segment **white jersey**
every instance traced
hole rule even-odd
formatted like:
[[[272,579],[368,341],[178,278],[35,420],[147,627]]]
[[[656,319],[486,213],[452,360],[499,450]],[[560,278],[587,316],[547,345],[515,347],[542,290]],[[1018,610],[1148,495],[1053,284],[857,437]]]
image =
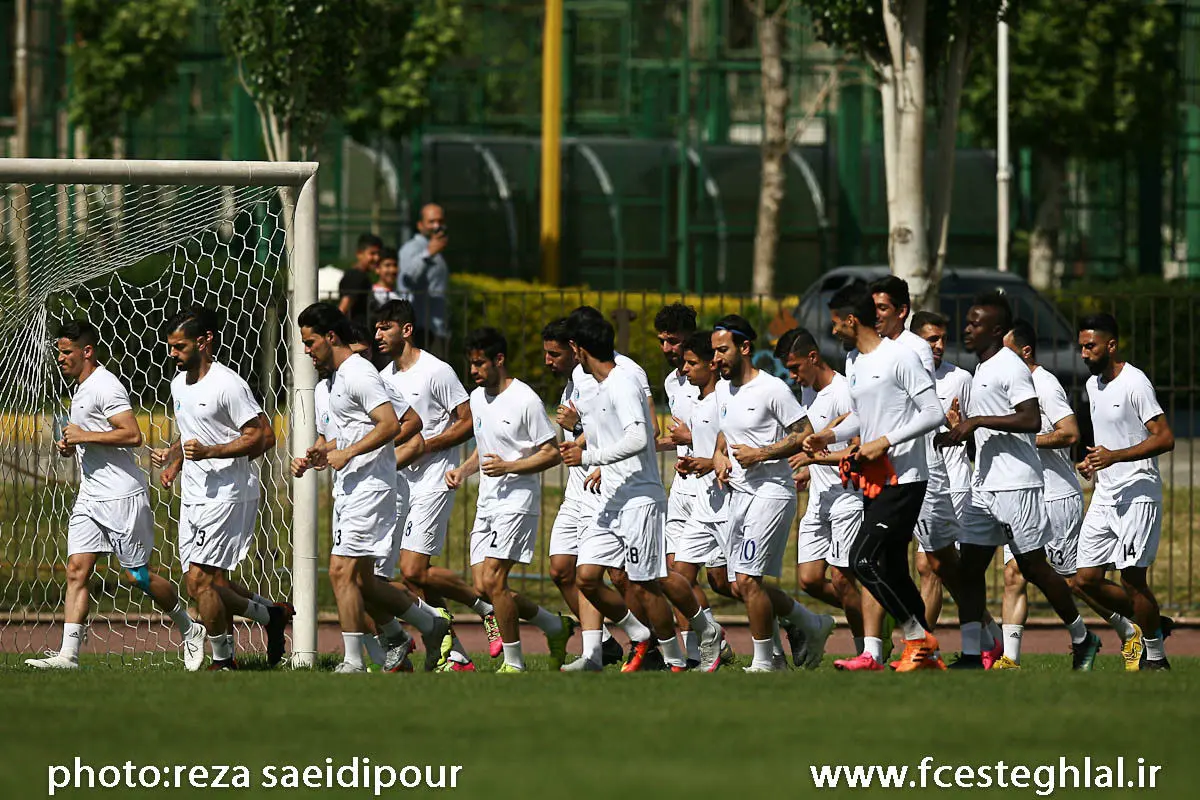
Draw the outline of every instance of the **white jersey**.
[[[1043,487],[1042,464],[1037,452],[1035,434],[999,431],[980,427],[975,430],[976,452],[974,486],[993,492]],[[1028,400],[1037,400],[1037,393],[1028,366],[1010,349],[1002,346],[996,354],[979,364],[973,377],[968,412],[968,417],[1013,415],[1017,405]]]
[[[588,448],[585,452],[585,464],[588,452],[615,447],[624,437],[626,428],[641,422],[645,429],[646,444],[638,454],[601,467],[601,493],[604,511],[613,513],[666,500],[658,467],[652,422],[643,387],[633,370],[616,365],[599,385],[599,390],[592,400],[585,432],[588,437]]]
[[[359,443],[373,431],[375,423],[370,416],[371,412],[382,405],[392,403],[392,396],[380,375],[369,361],[357,354],[351,354],[337,370],[330,390],[329,405],[329,423],[336,431],[337,449],[345,449]],[[393,442],[389,441],[379,448],[352,458],[341,471],[335,471],[334,488],[335,496],[396,490],[395,452]]]
[[[819,392],[810,387],[803,387],[800,401],[815,432],[824,430],[837,418],[852,411],[853,402],[848,381],[839,373],[835,373],[832,381]],[[810,504],[821,495],[830,492],[840,493],[848,490],[842,486],[838,466],[813,464],[809,466],[810,484]],[[849,443],[833,443],[828,447],[832,453],[847,448]]]
[[[717,440],[720,430],[720,420],[716,389],[705,397],[699,398],[692,404],[687,421],[692,434],[691,450],[697,458],[712,458],[715,453]],[[696,483],[698,500],[693,507],[698,519],[705,522],[719,522],[727,520],[727,491],[717,484],[715,471],[697,478],[689,478],[690,482]]]
[[[192,384],[188,383],[186,372],[181,372],[171,381],[171,390],[181,444],[194,439],[206,445],[222,445],[230,443],[240,436],[242,427],[255,420],[262,411],[246,382],[235,372],[222,364],[213,362],[204,377]],[[185,459],[182,468],[182,499],[185,504],[220,502],[245,502],[258,500],[258,484],[251,481],[249,460],[246,455],[234,458],[218,458],[195,461]]]
[[[525,383],[515,379],[497,395],[488,394],[482,386],[474,389],[470,396],[476,445],[481,465],[477,506],[477,516],[488,517],[498,513],[513,514],[538,514],[540,502],[540,483],[538,474],[488,476],[481,471],[485,455],[494,454],[504,461],[512,461],[532,455],[544,444],[556,440],[540,397]]]
[[[427,351],[421,351],[416,362],[405,371],[398,370],[393,361],[379,372],[391,388],[411,406],[422,420],[422,436],[427,440],[443,433],[456,421],[455,408],[470,399],[460,380],[449,365]],[[449,491],[444,479],[445,473],[456,466],[450,449],[422,455],[401,472],[401,476],[408,484],[411,496]]]
[[[80,499],[99,500],[113,500],[137,495],[147,490],[146,475],[137,465],[132,448],[97,444],[82,444],[74,446],[81,477],[79,495]],[[97,365],[93,371],[77,388],[72,397],[69,416],[70,422],[89,432],[108,432],[114,430],[109,419],[132,409],[128,393],[117,377],[102,365]]]
[[[969,403],[972,374],[968,371],[944,360],[934,373],[936,391],[944,411],[949,412],[953,401],[958,399],[960,414],[965,416]],[[946,468],[951,492],[961,492],[970,490],[972,478],[972,467],[967,446],[963,445],[941,449],[940,453]],[[947,427],[943,426],[940,430],[947,431]]]
[[[686,422],[689,418],[693,406],[699,396],[699,388],[692,385],[677,368],[667,376],[664,382],[665,392],[672,417]],[[695,496],[699,488],[697,480],[681,479],[678,475],[672,480],[671,491],[682,495]],[[676,446],[677,457],[688,456],[692,450],[687,446]]]
[[[760,370],[754,378],[738,387],[725,380],[717,384],[716,392],[721,431],[724,435],[731,464],[729,483],[732,489],[765,497],[794,498],[795,492],[791,469],[786,458],[771,459],[743,469],[734,456],[734,446],[741,444],[756,448],[772,445],[785,438],[789,427],[805,419],[805,412],[787,384],[778,378]]]
[[[921,412],[915,398],[923,392],[934,390],[933,380],[917,355],[910,349],[892,340],[882,339],[876,349],[866,355],[855,349],[847,355],[846,374],[860,427],[860,439],[865,444],[888,434],[903,426]],[[887,453],[900,484],[929,481],[926,436],[891,445]]]
[[[1099,376],[1090,377],[1086,384],[1096,445],[1112,450],[1124,449],[1145,441],[1150,436],[1145,423],[1164,413],[1151,382],[1144,372],[1127,362],[1113,381],[1102,383]],[[1092,504],[1113,505],[1142,502],[1162,502],[1162,485],[1157,456],[1130,462],[1116,463],[1096,473]]]
[[[586,431],[596,424],[589,418],[594,409],[595,399],[599,391],[599,384],[594,377],[586,373],[581,366],[577,364],[563,393],[562,405],[574,406],[580,417],[580,423]],[[568,484],[563,500],[575,500],[587,506],[594,506],[598,497],[584,488],[583,484],[590,470],[584,467],[569,467]],[[645,397],[651,397],[650,386],[645,372],[634,360],[617,352],[614,357],[614,365],[626,369],[633,375]],[[572,440],[576,437],[568,431],[565,435]],[[653,426],[648,431],[653,440]]]
[[[1048,449],[1038,448],[1038,454],[1042,464],[1045,489],[1044,498],[1047,502],[1079,495],[1081,491],[1074,467],[1069,448]],[[1041,420],[1040,435],[1053,432],[1055,424],[1074,414],[1062,385],[1055,376],[1043,367],[1039,366],[1032,371],[1032,379],[1038,396]]]
[[[934,430],[924,436],[928,474],[927,494],[939,494],[950,490],[948,470],[942,451],[934,446],[934,439],[938,433]],[[909,349],[917,355],[926,371],[935,382],[936,390],[936,372],[935,361],[930,344],[909,329],[903,329],[895,341]]]
[[[584,487],[584,483],[587,473],[586,467],[578,466],[567,467],[567,483],[564,493],[564,503],[570,501],[583,501],[587,499],[587,493]],[[575,393],[573,380],[569,379],[560,397],[560,405],[567,406],[572,402],[572,398]],[[574,432],[569,430],[564,430],[563,434],[566,441],[572,441],[577,438]]]
[[[329,394],[332,383],[332,377],[328,378],[319,378],[314,390],[314,409],[317,434],[329,441],[336,441],[336,430],[330,425],[329,400]]]
[[[936,372],[935,362],[931,347],[924,339],[906,328],[893,340],[909,349],[918,356],[925,371],[933,378]]]

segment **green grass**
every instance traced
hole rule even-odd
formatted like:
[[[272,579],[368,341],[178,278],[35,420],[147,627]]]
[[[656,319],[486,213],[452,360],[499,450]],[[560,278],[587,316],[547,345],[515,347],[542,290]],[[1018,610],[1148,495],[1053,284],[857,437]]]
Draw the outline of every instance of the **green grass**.
[[[572,675],[535,671],[506,680],[486,675],[376,675],[346,676],[293,672],[204,673],[91,666],[76,673],[36,673],[1,668],[0,798],[45,797],[49,764],[89,764],[186,765],[245,764],[256,788],[264,765],[340,764],[358,756],[386,766],[460,764],[458,795],[475,798],[613,798],[625,791],[662,798],[809,796],[813,790],[809,766],[825,764],[916,764],[928,754],[939,764],[1057,764],[1059,758],[1136,762],[1138,757],[1162,766],[1155,797],[1193,797],[1200,770],[1194,754],[1200,660],[1177,659],[1173,673],[1125,674],[1117,657],[1101,657],[1093,674],[1071,674],[1065,656],[1029,656],[1021,673],[842,674],[831,670],[750,676],[732,668],[710,675]],[[201,795],[201,790],[170,790],[170,797]],[[118,792],[112,796],[158,796],[154,791]],[[845,789],[820,793],[834,796],[865,794]],[[361,789],[342,791],[347,796],[373,796]],[[531,669],[544,670],[544,661],[533,659]]]

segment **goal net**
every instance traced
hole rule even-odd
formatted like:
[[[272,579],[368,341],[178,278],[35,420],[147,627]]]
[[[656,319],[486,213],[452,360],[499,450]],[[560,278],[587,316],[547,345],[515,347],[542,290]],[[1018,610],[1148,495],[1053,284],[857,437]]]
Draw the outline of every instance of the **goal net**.
[[[168,385],[176,373],[161,328],[168,316],[194,303],[216,310],[221,321],[216,358],[248,382],[277,432],[278,445],[252,465],[261,485],[256,532],[250,552],[234,576],[245,586],[275,600],[293,600],[298,583],[302,593],[297,630],[313,630],[315,576],[294,574],[298,555],[303,569],[316,571],[310,547],[299,553],[293,547],[294,488],[288,467],[291,448],[311,442],[311,395],[306,420],[296,390],[312,387],[311,364],[292,369],[297,351],[292,324],[298,305],[315,295],[315,209],[313,197],[304,198],[305,219],[297,226],[297,195],[316,165],[280,164],[25,161],[0,165],[6,188],[0,200],[0,478],[0,661],[12,662],[60,645],[66,584],[67,524],[80,480],[75,458],[59,458],[52,445],[65,423],[72,390],[57,368],[54,331],[63,320],[88,319],[100,331],[99,360],[126,385],[145,441],[134,453],[147,475],[157,533],[150,567],[178,585],[187,603],[177,551],[179,484],[163,490],[149,452],[176,439]],[[109,660],[169,663],[179,658],[179,635],[146,595],[122,581],[116,557],[101,557],[92,581],[89,638],[82,653],[99,653]],[[239,620],[236,636],[239,653],[266,649],[262,628]],[[289,414],[301,411],[293,427]]]

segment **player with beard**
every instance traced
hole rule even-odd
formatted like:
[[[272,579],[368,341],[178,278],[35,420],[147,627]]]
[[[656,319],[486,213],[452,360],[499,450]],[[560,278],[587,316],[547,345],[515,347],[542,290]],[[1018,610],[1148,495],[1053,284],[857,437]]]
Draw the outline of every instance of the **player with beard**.
[[[962,654],[952,669],[982,669],[980,627],[985,610],[986,574],[998,545],[1009,544],[1023,576],[1040,588],[1071,634],[1074,670],[1090,670],[1100,646],[1100,638],[1088,630],[1076,608],[1070,587],[1046,559],[1046,546],[1055,539],[1045,507],[1043,468],[1034,442],[1041,423],[1037,392],[1027,365],[1002,342],[1012,325],[1011,309],[1001,293],[993,292],[980,295],[968,312],[963,344],[980,359],[973,378],[966,416],[946,433],[938,434],[938,444],[955,446],[974,436],[976,455],[971,504],[965,513],[961,541],[961,585],[958,597],[962,624]]]
[[[1118,322],[1109,314],[1087,316],[1078,326],[1081,355],[1092,377],[1086,382],[1095,441],[1078,467],[1083,476],[1095,481],[1095,490],[1080,532],[1076,586],[1095,603],[1113,612],[1132,607],[1133,615],[1144,637],[1144,661],[1123,648],[1127,669],[1171,669],[1164,650],[1163,620],[1155,597],[1147,581],[1147,570],[1155,560],[1161,534],[1162,518],[1162,482],[1157,457],[1174,449],[1174,436],[1148,375],[1120,357]],[[1121,572],[1121,586],[1105,579],[1105,569],[1109,564]]]

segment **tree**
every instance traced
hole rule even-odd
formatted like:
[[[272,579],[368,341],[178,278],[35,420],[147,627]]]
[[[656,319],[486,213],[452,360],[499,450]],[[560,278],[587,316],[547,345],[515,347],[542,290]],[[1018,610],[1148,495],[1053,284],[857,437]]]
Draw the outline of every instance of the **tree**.
[[[754,0],[753,10],[756,16],[760,54],[761,88],[764,109],[760,191],[753,254],[752,293],[763,295],[771,294],[774,288],[775,264],[779,235],[778,218],[786,187],[786,158],[790,144],[786,128],[789,93],[786,68],[783,61],[786,15],[790,4],[789,0]]]
[[[125,120],[138,115],[153,104],[176,81],[178,57],[191,31],[190,22],[197,0],[67,0],[65,11],[74,28],[76,38],[65,47],[72,66],[72,88],[68,98],[69,120],[85,130],[88,156],[107,157],[112,155],[114,140],[121,134]]]
[[[1110,159],[1139,148],[1158,153],[1164,133],[1174,127],[1177,21],[1167,0],[1024,0],[1010,25],[1010,138],[1014,146],[1031,149],[1035,173],[1035,210],[1029,244],[1029,279],[1037,288],[1048,288],[1053,283],[1069,158]],[[964,129],[984,141],[993,141],[996,124],[996,56],[991,52],[983,54],[965,93]]]
[[[1001,7],[1001,0],[879,0],[877,4],[851,0],[800,0],[812,12],[819,39],[863,59],[874,69],[881,98],[889,228],[889,260],[892,271],[909,282],[915,307],[935,307],[948,230],[958,112],[963,83],[972,50],[993,32]],[[926,122],[931,94],[940,113],[932,198],[932,226],[927,225],[925,158],[927,146]]]

